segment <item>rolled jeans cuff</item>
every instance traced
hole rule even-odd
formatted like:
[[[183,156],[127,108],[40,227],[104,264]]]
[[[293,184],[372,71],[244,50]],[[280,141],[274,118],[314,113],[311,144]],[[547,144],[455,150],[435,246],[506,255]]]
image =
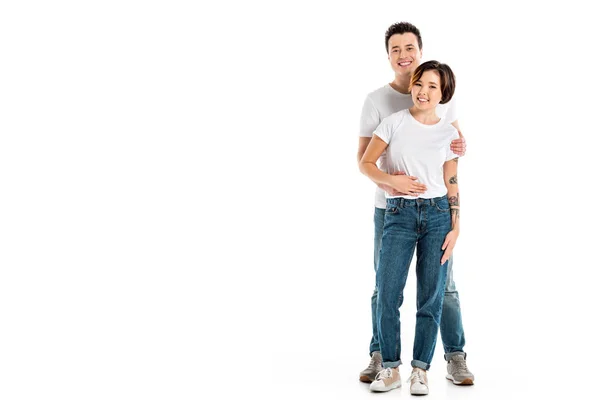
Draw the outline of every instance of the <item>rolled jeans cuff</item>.
[[[451,357],[455,356],[456,355],[463,355],[465,360],[466,360],[467,356],[467,353],[458,351],[460,352],[454,352],[448,353],[444,355],[444,359],[447,361],[450,361]]]
[[[411,361],[411,365],[414,369],[414,367],[420,368],[427,371],[430,367],[430,364],[428,364],[424,362],[416,360],[412,360],[414,361]]]
[[[385,361],[382,363],[384,368],[395,368],[402,364],[403,363],[399,360],[397,361]]]

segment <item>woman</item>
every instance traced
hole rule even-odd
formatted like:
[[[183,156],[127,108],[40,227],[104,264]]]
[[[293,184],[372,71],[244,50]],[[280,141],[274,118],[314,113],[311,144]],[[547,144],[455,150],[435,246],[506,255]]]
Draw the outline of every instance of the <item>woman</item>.
[[[431,60],[420,65],[412,75],[410,88],[414,106],[391,115],[378,126],[360,164],[361,171],[376,183],[389,186],[406,195],[394,196],[386,194],[387,203],[377,279],[377,314],[383,369],[371,385],[371,391],[387,391],[402,386],[398,369],[401,362],[399,309],[403,301],[402,295],[413,253],[417,248],[417,314],[411,378],[411,394],[428,394],[427,374],[434,352],[441,315],[448,261],[459,235],[459,196],[456,176],[458,159],[450,150],[450,142],[460,136],[451,123],[436,116],[436,105],[449,102],[454,93],[455,77],[449,66]],[[391,175],[378,169],[376,162],[385,150],[387,155],[387,171],[403,172],[407,175]]]

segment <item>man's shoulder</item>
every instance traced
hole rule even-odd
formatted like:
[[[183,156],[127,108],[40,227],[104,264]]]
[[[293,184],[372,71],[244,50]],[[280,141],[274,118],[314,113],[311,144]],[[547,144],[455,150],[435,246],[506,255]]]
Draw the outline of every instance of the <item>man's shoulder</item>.
[[[385,95],[388,91],[388,84],[385,85],[374,90],[368,93],[366,97],[367,98],[376,103],[378,99]]]

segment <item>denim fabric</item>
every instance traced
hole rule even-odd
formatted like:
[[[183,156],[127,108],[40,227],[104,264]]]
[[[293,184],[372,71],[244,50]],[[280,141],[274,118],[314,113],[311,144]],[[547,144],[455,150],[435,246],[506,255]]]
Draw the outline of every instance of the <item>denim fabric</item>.
[[[377,208],[376,206],[374,214],[374,225],[375,229],[374,236],[374,269],[376,273],[379,260],[384,223],[385,209]],[[376,284],[371,298],[372,324],[372,338],[370,344],[370,356],[375,352],[380,352],[379,340],[377,326],[377,315],[376,310],[378,293],[377,286]]]
[[[465,338],[462,320],[459,296],[453,277],[453,256],[451,256],[448,262],[448,268],[442,314],[440,327],[440,331],[445,353],[445,359],[448,355],[459,354],[464,354]],[[381,247],[381,240],[383,233],[385,209],[375,208],[374,215],[374,268],[376,273]],[[380,352],[377,325],[377,317],[376,312],[378,291],[375,285],[371,300],[372,322],[372,338],[370,342],[370,356],[375,352]]]
[[[442,341],[444,347],[445,357],[454,354],[461,354],[466,355],[464,352],[465,340],[459,296],[453,277],[453,257],[451,256],[448,262],[448,268],[441,321],[440,330]]]
[[[417,255],[416,271],[417,279],[417,312],[412,366],[428,370],[433,357],[442,311],[446,282],[448,262],[440,264],[443,253],[442,246],[447,234],[451,229],[450,207],[446,196],[430,199],[406,199],[400,198],[388,199],[385,214],[380,256],[376,274],[377,295],[377,327],[382,358],[384,367],[396,367],[401,363],[400,314],[399,310],[403,302],[403,292],[412,258],[416,247]]]

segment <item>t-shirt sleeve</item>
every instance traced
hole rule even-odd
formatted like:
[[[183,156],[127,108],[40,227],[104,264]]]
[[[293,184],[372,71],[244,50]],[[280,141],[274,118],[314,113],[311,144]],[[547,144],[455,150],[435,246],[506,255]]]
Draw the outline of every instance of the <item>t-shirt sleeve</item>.
[[[380,115],[373,102],[368,96],[365,100],[362,111],[360,120],[359,137],[371,137],[374,131],[380,122]]]
[[[447,143],[446,146],[446,160],[444,161],[449,161],[458,157],[460,157],[452,151],[450,147],[450,142],[459,138],[458,130],[454,129],[450,139]]]
[[[385,118],[377,127],[373,133],[382,139],[385,143],[389,144],[392,138],[394,130],[396,119],[393,113],[392,116]]]
[[[458,120],[458,115],[456,103],[456,96],[453,96],[449,103],[446,105],[448,106],[446,114],[446,120],[450,123],[452,123]]]

